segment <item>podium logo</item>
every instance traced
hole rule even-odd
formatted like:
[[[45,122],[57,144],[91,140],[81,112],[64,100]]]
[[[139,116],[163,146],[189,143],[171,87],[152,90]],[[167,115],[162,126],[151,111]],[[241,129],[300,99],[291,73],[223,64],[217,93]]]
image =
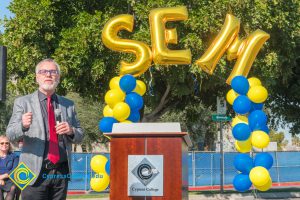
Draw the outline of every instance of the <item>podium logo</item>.
[[[144,158],[132,171],[132,172],[137,178],[144,186],[148,185],[159,173],[159,172],[154,166],[148,159]]]
[[[31,183],[36,176],[22,161],[9,175],[9,178],[22,190],[27,187],[27,185]]]

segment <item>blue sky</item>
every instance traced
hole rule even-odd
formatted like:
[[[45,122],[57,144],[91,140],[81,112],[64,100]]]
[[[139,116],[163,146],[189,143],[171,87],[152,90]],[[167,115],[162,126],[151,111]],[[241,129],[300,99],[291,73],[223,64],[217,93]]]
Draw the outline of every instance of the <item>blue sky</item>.
[[[4,16],[8,17],[12,17],[13,16],[11,12],[9,11],[7,7],[9,4],[11,0],[0,0],[0,19],[4,19]],[[4,30],[3,26],[0,26],[0,31],[3,32]]]

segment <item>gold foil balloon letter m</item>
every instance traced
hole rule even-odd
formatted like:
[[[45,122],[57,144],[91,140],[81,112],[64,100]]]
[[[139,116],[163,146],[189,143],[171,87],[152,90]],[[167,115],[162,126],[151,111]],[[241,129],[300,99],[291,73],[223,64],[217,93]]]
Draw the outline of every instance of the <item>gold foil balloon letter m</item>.
[[[268,40],[270,36],[265,32],[261,30],[257,30],[250,34],[246,39],[242,40],[238,39],[238,34],[240,27],[240,20],[232,15],[228,14],[226,16],[225,22],[221,30],[208,49],[200,59],[196,61],[197,65],[201,67],[205,71],[210,74],[212,74],[218,62],[225,52],[227,50],[227,60],[238,59],[231,73],[226,82],[229,84],[234,77],[240,75],[247,76],[256,57],[263,44]]]
[[[132,15],[123,14],[115,17],[108,21],[105,25],[103,29],[102,36],[102,40],[105,46],[110,49],[123,52],[135,54],[136,58],[134,62],[130,63],[124,62],[126,61],[121,61],[121,65],[120,72],[121,75],[126,74],[131,74],[135,76],[138,76],[142,74],[150,67],[152,60],[152,54],[150,49],[147,44],[139,41],[132,40],[126,39],[122,39],[118,37],[118,33],[120,30],[124,30],[132,32],[134,23],[134,19]]]

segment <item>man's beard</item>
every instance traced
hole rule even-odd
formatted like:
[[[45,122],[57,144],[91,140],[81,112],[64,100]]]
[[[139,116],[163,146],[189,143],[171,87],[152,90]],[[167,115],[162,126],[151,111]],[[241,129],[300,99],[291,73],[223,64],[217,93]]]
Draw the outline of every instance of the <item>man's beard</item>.
[[[54,81],[51,85],[40,82],[38,82],[40,87],[41,88],[46,91],[51,91],[55,90],[59,83],[58,79],[57,81]]]

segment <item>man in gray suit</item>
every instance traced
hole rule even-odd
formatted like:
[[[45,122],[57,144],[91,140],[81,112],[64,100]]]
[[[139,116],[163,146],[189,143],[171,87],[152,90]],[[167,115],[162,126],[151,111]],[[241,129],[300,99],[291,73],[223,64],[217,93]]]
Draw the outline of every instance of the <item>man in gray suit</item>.
[[[29,95],[17,98],[14,103],[13,113],[6,132],[10,140],[17,141],[23,138],[23,148],[20,157],[20,162],[24,162],[27,167],[37,176],[22,192],[22,200],[59,200],[66,199],[67,189],[71,171],[71,157],[72,143],[81,143],[83,136],[83,131],[77,118],[73,102],[56,94],[55,90],[59,82],[61,73],[59,66],[53,59],[45,59],[36,65],[36,80],[39,86],[37,91]]]

